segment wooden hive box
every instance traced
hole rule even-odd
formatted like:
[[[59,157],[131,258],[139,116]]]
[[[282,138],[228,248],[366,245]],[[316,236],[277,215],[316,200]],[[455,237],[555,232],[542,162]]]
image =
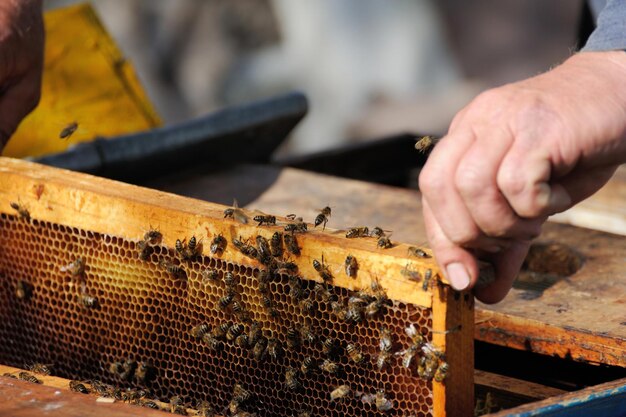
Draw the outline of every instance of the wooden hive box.
[[[314,415],[468,416],[473,414],[473,296],[455,292],[441,280],[434,259],[410,256],[406,244],[379,250],[374,238],[347,239],[344,233],[310,226],[306,233],[295,233],[301,255],[285,253],[273,261],[249,255],[258,235],[270,240],[277,231],[290,236],[283,228],[292,221],[279,217],[276,225],[257,225],[249,211],[247,224],[223,216],[226,207],[86,175],[7,158],[0,158],[0,341],[0,364],[21,367],[35,363],[53,364],[53,375],[73,380],[97,380],[124,388],[146,388],[160,401],[179,395],[187,405],[205,400],[223,414],[232,403],[236,383],[251,394],[239,407],[260,416],[293,415],[308,409]],[[186,260],[175,250],[177,239],[187,246],[193,235],[197,241],[198,255]],[[110,370],[112,364],[127,361],[146,368],[149,375]],[[344,264],[349,254],[358,260],[356,277],[346,275]],[[331,391],[346,384],[352,393],[332,401]],[[313,261],[321,261],[331,276],[325,284]],[[210,250],[218,235],[228,240],[223,251]],[[157,230],[163,237],[146,244],[146,231]],[[386,329],[390,332],[391,346],[380,349]],[[252,338],[283,348],[269,351]],[[234,238],[243,242],[244,252],[234,247]],[[312,359],[310,370],[301,368],[307,357]],[[296,263],[297,271],[289,272],[288,262]],[[411,336],[406,329],[414,326],[418,336]],[[355,361],[358,350],[365,356],[362,362]],[[230,330],[226,337],[219,334],[220,327]]]

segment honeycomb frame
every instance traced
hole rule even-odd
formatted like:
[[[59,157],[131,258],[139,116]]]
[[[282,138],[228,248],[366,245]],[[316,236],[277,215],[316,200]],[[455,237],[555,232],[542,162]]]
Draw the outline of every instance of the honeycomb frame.
[[[210,399],[219,411],[227,409],[234,381],[238,381],[254,394],[256,404],[249,406],[260,415],[295,415],[301,409],[310,409],[313,415],[377,415],[456,416],[471,415],[473,408],[473,296],[455,292],[439,276],[434,259],[411,257],[403,244],[382,251],[373,239],[346,239],[341,233],[326,229],[297,234],[301,255],[286,257],[297,264],[307,292],[321,279],[312,262],[323,259],[333,276],[331,289],[340,301],[378,282],[392,302],[380,315],[357,324],[345,323],[333,316],[329,303],[315,299],[313,312],[307,313],[290,298],[289,274],[281,274],[268,285],[279,317],[271,317],[262,304],[257,282],[262,263],[239,252],[230,241],[235,237],[253,240],[257,234],[269,238],[283,227],[240,223],[223,217],[225,207],[87,175],[0,157],[0,297],[0,338],[12,340],[0,349],[0,363],[19,367],[32,362],[56,363],[58,376],[75,379],[100,379],[108,382],[133,385],[107,373],[110,362],[130,358],[151,362],[155,368],[155,380],[146,383],[161,400],[177,394],[190,403]],[[239,281],[238,300],[264,331],[280,340],[286,353],[279,359],[254,360],[248,349],[223,341],[223,350],[214,352],[190,335],[192,327],[206,322],[212,329],[225,322],[238,322],[239,316],[216,307],[227,292],[222,280],[226,271],[233,272]],[[425,339],[443,353],[451,371],[443,382],[421,380],[412,369],[404,369],[395,355],[383,373],[373,365],[381,324],[392,329],[397,350],[410,344],[404,330],[409,324],[416,324]],[[321,339],[333,337],[343,349],[350,342],[364,351],[369,358],[365,365],[353,364],[344,350],[335,360],[343,368],[337,376],[319,370],[299,380],[300,387],[293,391],[285,386],[285,369],[299,366],[307,355],[319,363],[325,358]],[[316,331],[319,340],[290,349],[286,335],[290,328],[301,329],[305,323]],[[202,255],[190,262],[178,259],[175,240],[188,240],[195,235],[201,243]],[[139,259],[137,246],[149,228],[158,229],[163,237],[145,260]],[[395,406],[388,412],[379,411],[362,397],[383,387]],[[360,393],[342,401],[329,401],[331,390],[345,383]],[[217,234],[228,238],[227,246],[220,256],[209,253],[211,241]],[[355,278],[346,275],[342,266],[347,255],[357,257],[360,266]],[[158,263],[163,258],[183,267],[186,276],[176,278]],[[423,277],[431,269],[434,285],[424,288],[423,284],[406,278],[407,269]],[[67,267],[79,257],[85,260],[84,281],[74,277]],[[201,275],[206,267],[219,270],[220,283],[207,283]],[[25,300],[15,297],[16,283],[25,282],[33,291]],[[85,307],[79,300],[85,293],[99,301],[94,308]],[[30,219],[22,218],[10,203],[15,203],[28,211]]]

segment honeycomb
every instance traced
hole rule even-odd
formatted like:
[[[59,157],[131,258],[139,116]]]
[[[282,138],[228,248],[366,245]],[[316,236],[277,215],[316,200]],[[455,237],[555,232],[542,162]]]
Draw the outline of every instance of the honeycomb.
[[[339,320],[331,310],[330,304],[317,297],[311,310],[293,300],[288,275],[280,274],[268,284],[275,315],[263,308],[258,279],[260,269],[204,255],[189,262],[179,261],[175,249],[156,244],[146,261],[138,259],[137,243],[117,237],[33,219],[28,222],[14,215],[2,214],[0,220],[1,315],[0,328],[0,361],[4,364],[21,367],[34,362],[53,364],[55,375],[76,380],[96,379],[109,383],[134,385],[120,380],[108,370],[111,363],[129,358],[148,362],[156,369],[156,377],[144,384],[158,397],[166,400],[177,394],[190,404],[205,399],[218,410],[226,409],[233,395],[233,387],[237,382],[254,395],[246,409],[261,416],[291,416],[301,410],[309,410],[312,415],[373,415],[379,413],[373,401],[364,401],[362,397],[383,388],[394,407],[386,415],[431,416],[433,402],[431,382],[421,379],[413,369],[406,369],[395,356],[387,368],[380,372],[375,365],[381,325],[390,328],[399,347],[411,344],[404,328],[411,322],[418,327],[426,341],[431,341],[432,320],[430,310],[394,301],[381,315],[353,325]],[[241,304],[252,320],[260,324],[265,337],[279,339],[283,348],[283,357],[256,360],[251,349],[225,340],[222,350],[215,351],[191,334],[192,327],[205,323],[212,329],[223,323],[242,323],[247,334],[251,325],[232,312],[218,308],[219,299],[228,293],[222,278],[227,271],[234,275]],[[299,390],[290,390],[284,381],[288,367],[299,369],[307,356],[319,364],[327,357],[323,341],[332,337],[337,347],[335,361],[342,369],[336,376],[318,369],[299,377]],[[289,328],[301,329],[306,324],[315,335],[315,341],[302,340],[298,347],[288,347]],[[349,385],[357,394],[343,400],[330,401],[330,392],[343,383]],[[164,258],[182,266],[186,274],[185,279],[175,278],[158,263]],[[350,360],[345,348],[349,343],[359,348],[369,359],[358,365]],[[66,267],[80,258],[84,260],[84,280],[76,278]],[[339,300],[346,300],[354,293],[331,284],[328,289]],[[27,297],[16,297],[16,289],[21,281],[33,289]],[[202,272],[207,268],[217,270],[220,279],[213,281],[203,279]],[[98,301],[91,309],[79,302],[85,292]],[[303,280],[303,292],[314,294],[314,281]]]

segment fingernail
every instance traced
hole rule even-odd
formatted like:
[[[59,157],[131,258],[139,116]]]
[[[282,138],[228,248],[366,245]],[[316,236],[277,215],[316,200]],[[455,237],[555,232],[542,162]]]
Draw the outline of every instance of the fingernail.
[[[462,263],[455,262],[447,265],[446,270],[446,274],[449,281],[452,287],[456,290],[460,291],[465,289],[469,286],[470,278],[468,273],[465,267]]]

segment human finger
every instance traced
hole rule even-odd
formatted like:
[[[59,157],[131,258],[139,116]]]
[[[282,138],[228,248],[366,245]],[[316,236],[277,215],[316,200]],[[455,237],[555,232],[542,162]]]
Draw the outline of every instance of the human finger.
[[[443,138],[437,145],[429,157],[419,177],[419,187],[432,212],[443,232],[449,240],[458,246],[477,247],[488,249],[496,249],[503,241],[484,236],[474,221],[457,189],[455,182],[455,177],[458,165],[464,154],[474,141],[473,133],[464,131],[451,134]]]
[[[41,77],[35,72],[31,72],[25,77],[21,79],[14,84],[9,85],[0,97],[0,138],[1,142],[0,146],[4,147],[13,133],[17,128],[22,119],[35,108],[39,101],[40,95]]]
[[[478,276],[478,266],[477,261],[474,256],[469,250],[457,245],[449,240],[441,228],[426,199],[422,198],[424,219],[427,236],[437,262],[451,286],[457,290],[463,290],[474,285]]]

